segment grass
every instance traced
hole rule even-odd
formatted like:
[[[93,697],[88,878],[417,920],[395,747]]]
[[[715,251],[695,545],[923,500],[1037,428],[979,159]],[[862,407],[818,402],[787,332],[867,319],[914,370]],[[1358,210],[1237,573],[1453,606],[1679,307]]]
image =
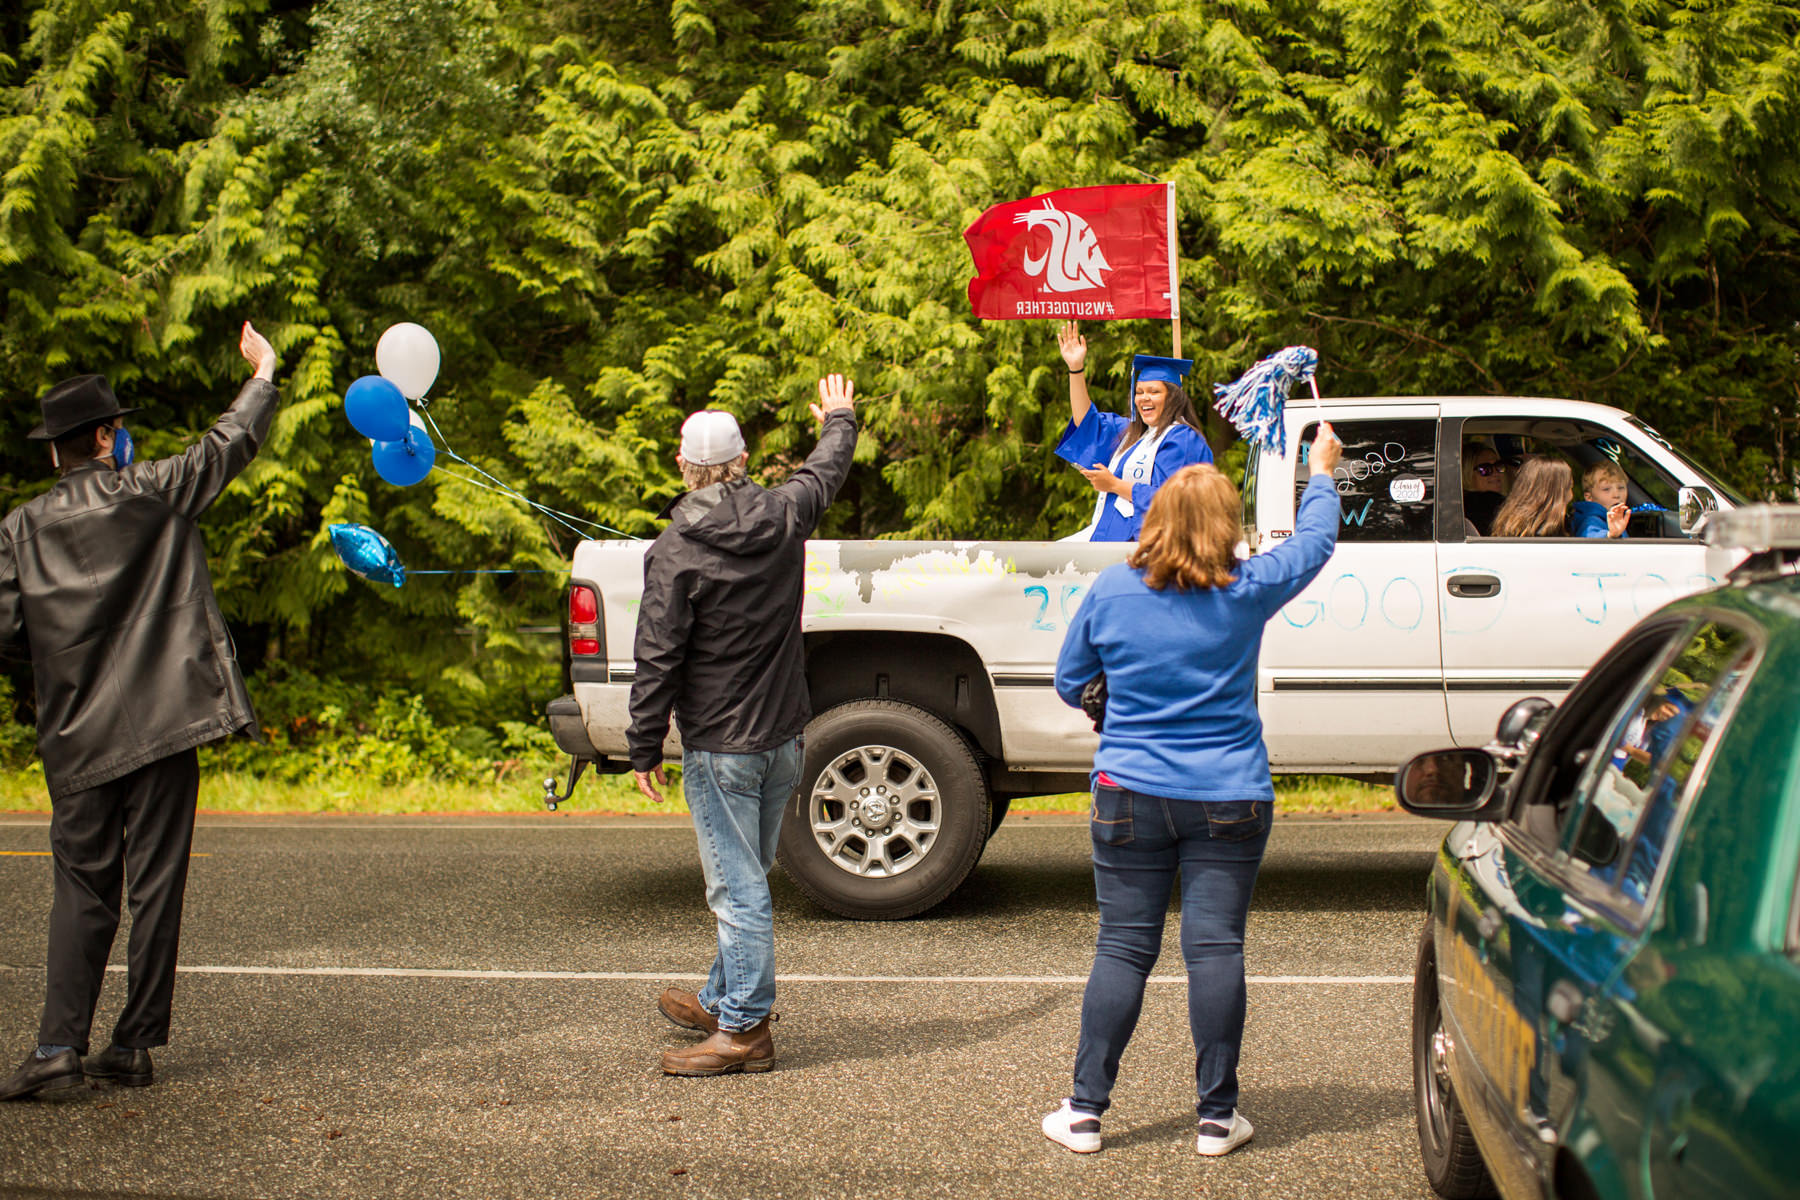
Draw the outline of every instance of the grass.
[[[512,813],[543,812],[542,779],[554,772],[560,790],[566,778],[566,763],[555,769],[520,770],[486,783],[424,781],[389,787],[353,777],[308,784],[283,783],[236,772],[203,771],[199,804],[203,811],[264,814],[333,813],[343,814]],[[1281,776],[1275,782],[1278,811],[1339,812],[1393,810],[1392,790],[1329,776]],[[563,813],[686,813],[677,770],[671,770],[666,804],[657,805],[638,794],[629,777],[585,774]],[[0,812],[49,812],[50,806],[40,769],[0,772]],[[1017,801],[1014,812],[1084,812],[1090,804],[1086,792]]]

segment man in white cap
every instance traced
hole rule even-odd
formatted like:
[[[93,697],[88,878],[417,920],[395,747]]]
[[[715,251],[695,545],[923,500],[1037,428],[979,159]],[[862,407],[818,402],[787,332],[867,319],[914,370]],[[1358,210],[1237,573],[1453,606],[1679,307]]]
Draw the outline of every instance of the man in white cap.
[[[768,490],[746,479],[746,447],[735,418],[720,410],[695,412],[684,422],[678,461],[687,491],[664,511],[672,519],[644,556],[645,581],[637,624],[628,745],[638,787],[659,803],[664,743],[673,707],[683,744],[683,784],[697,834],[709,907],[717,918],[718,952],[699,993],[671,987],[660,996],[657,1007],[674,1024],[710,1035],[694,1046],[662,1054],[662,1070],[673,1075],[702,1076],[770,1069],[775,1061],[770,1030],[774,997],[773,916],[767,876],[773,864],[783,809],[797,787],[802,761],[801,734],[812,714],[804,670],[801,606],[805,543],[848,474],[857,435],[851,382],[836,374],[819,381],[821,439],[804,464],[786,482]]]

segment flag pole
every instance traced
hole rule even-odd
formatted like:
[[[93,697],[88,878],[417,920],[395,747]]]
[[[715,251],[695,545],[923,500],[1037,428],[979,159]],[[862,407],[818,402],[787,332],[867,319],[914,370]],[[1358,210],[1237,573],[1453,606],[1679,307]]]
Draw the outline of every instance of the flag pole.
[[[1175,184],[1171,181],[1166,183],[1166,215],[1169,270],[1169,294],[1172,328],[1173,358],[1181,359],[1181,319],[1178,280],[1178,247],[1176,217]]]

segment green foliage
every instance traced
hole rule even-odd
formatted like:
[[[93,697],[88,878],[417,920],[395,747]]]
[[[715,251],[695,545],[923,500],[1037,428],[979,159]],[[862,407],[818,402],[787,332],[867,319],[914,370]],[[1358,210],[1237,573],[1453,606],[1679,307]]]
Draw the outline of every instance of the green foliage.
[[[1561,394],[1633,410],[1751,494],[1789,496],[1798,477],[1787,442],[1800,406],[1800,303],[1792,286],[1800,199],[1800,5],[1759,0],[1258,0],[802,0],[573,6],[525,0],[345,0],[273,7],[260,0],[30,0],[0,24],[0,384],[14,399],[0,473],[14,503],[47,486],[46,471],[18,437],[37,417],[27,400],[64,374],[101,369],[135,405],[146,452],[171,453],[203,430],[241,377],[234,330],[252,317],[282,351],[285,408],[270,445],[206,520],[217,585],[263,701],[285,679],[332,679],[358,691],[331,730],[379,730],[432,771],[499,752],[442,739],[427,727],[529,722],[558,686],[554,639],[521,630],[552,623],[573,533],[445,471],[406,491],[380,484],[339,406],[388,323],[417,319],[436,333],[446,361],[430,410],[458,454],[559,509],[640,535],[679,486],[672,453],[682,415],[707,404],[739,415],[762,478],[782,478],[812,446],[806,405],[822,372],[848,371],[865,399],[857,469],[823,528],[827,536],[1051,537],[1080,523],[1092,493],[1048,453],[1063,422],[1064,380],[1048,324],[978,323],[967,314],[964,227],[988,205],[1055,187],[1168,179],[1179,185],[1184,335],[1201,387],[1290,342],[1317,346],[1330,391]],[[342,519],[382,529],[413,567],[511,567],[517,575],[419,577],[397,592],[347,577],[322,531]],[[1089,327],[1101,401],[1119,405],[1128,355],[1168,344],[1163,324]],[[400,763],[341,749],[350,770],[401,771]],[[325,722],[330,706],[275,705]]]

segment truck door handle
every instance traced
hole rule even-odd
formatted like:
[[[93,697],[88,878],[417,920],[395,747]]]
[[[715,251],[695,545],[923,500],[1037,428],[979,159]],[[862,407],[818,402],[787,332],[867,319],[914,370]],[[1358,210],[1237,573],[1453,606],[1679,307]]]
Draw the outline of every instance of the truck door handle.
[[[1453,575],[1447,581],[1447,590],[1453,596],[1461,598],[1488,598],[1499,594],[1501,586],[1500,580],[1497,576],[1481,574]]]

